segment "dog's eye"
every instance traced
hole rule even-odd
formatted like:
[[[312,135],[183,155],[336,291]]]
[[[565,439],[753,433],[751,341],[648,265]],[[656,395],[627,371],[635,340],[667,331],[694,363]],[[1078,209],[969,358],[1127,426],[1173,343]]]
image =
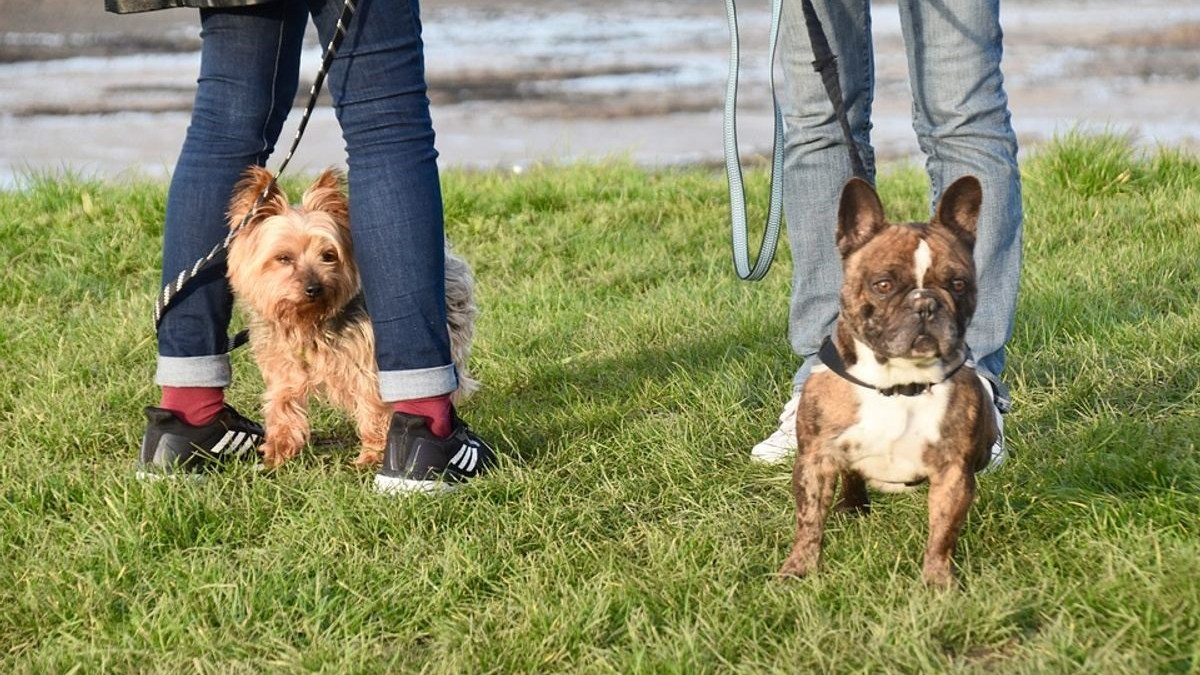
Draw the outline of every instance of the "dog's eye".
[[[950,284],[951,290],[956,293],[961,293],[966,289],[967,285],[966,281],[962,279],[953,279]]]
[[[280,254],[275,257],[276,262],[282,265],[289,265],[293,263],[293,259],[290,255],[284,254]]]
[[[336,251],[332,250],[328,250],[323,252],[321,256],[321,260],[326,263],[333,263],[337,262],[338,258]]]
[[[875,291],[881,294],[888,294],[894,289],[894,283],[889,279],[881,279],[874,282],[872,286]]]

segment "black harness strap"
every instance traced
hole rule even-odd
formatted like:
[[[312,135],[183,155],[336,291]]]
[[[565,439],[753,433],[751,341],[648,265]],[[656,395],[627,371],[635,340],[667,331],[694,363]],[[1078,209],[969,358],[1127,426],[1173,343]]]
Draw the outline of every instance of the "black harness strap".
[[[899,395],[908,397],[917,396],[924,393],[937,384],[950,380],[971,358],[969,352],[965,355],[963,360],[945,375],[941,381],[936,383],[924,382],[906,383],[883,388],[863,381],[849,373],[846,365],[830,337],[825,337],[818,352],[822,363],[840,377],[858,386],[876,391],[882,395],[888,397]]]

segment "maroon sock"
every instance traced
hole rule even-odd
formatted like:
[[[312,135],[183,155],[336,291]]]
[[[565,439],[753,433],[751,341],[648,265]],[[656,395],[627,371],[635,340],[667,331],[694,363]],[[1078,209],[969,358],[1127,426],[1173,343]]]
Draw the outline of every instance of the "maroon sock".
[[[187,423],[194,426],[200,426],[212,421],[223,408],[224,404],[224,389],[219,387],[177,387],[163,386],[160,407],[171,411]]]
[[[424,417],[428,428],[437,438],[444,438],[449,437],[453,430],[450,395],[445,395],[425,398],[396,401],[392,403],[394,410],[405,414]]]

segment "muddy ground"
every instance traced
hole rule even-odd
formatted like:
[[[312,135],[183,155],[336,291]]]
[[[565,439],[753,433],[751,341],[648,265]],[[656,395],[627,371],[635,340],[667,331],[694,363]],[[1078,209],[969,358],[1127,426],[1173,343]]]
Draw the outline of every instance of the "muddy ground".
[[[523,1],[448,0],[424,5],[428,74],[443,164],[478,167],[519,166],[535,162],[618,156],[649,164],[716,163],[721,157],[720,125],[728,42],[723,4],[712,0],[674,0],[670,3],[586,2]],[[0,0],[0,186],[27,170],[67,167],[108,176],[128,172],[168,172],[185,131],[194,87],[199,42],[196,11],[181,9],[122,16],[104,13],[102,0]],[[1015,130],[1026,149],[1077,126],[1125,131],[1147,143],[1200,147],[1200,7],[1192,0],[1131,1],[1048,0],[1004,3],[1005,71]],[[911,130],[906,67],[894,5],[874,4],[877,76],[873,139],[882,158],[919,158]],[[766,8],[742,1],[743,79],[739,138],[743,155],[769,152],[770,119],[765,80]],[[318,167],[341,161],[341,144],[333,114],[323,108],[314,118],[297,164]],[[312,76],[319,48],[314,40],[301,79]]]

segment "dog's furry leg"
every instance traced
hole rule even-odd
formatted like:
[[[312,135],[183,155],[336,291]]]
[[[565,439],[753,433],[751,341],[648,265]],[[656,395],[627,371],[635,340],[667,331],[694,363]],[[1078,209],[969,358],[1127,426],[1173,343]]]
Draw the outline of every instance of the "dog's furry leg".
[[[791,553],[779,572],[784,577],[802,577],[816,570],[820,560],[824,525],[832,502],[836,484],[837,471],[830,461],[815,453],[807,451],[803,444],[798,448],[793,471],[793,489],[796,499],[796,537]]]
[[[924,560],[923,577],[927,584],[939,587],[949,587],[953,582],[953,574],[951,566],[951,557],[975,494],[976,487],[974,473],[965,466],[955,464],[947,467],[942,471],[930,476],[929,501],[929,536]]]
[[[266,467],[271,468],[277,467],[298,454],[300,450],[308,441],[310,430],[307,412],[308,393],[302,380],[298,382],[276,379],[267,382],[267,387],[264,397],[264,412],[266,432],[266,438],[263,448],[263,462]]]
[[[354,461],[355,465],[368,467],[377,466],[381,463],[386,443],[387,434],[392,415],[391,408],[376,400],[362,400],[353,410],[358,433],[362,446],[360,453]]]

